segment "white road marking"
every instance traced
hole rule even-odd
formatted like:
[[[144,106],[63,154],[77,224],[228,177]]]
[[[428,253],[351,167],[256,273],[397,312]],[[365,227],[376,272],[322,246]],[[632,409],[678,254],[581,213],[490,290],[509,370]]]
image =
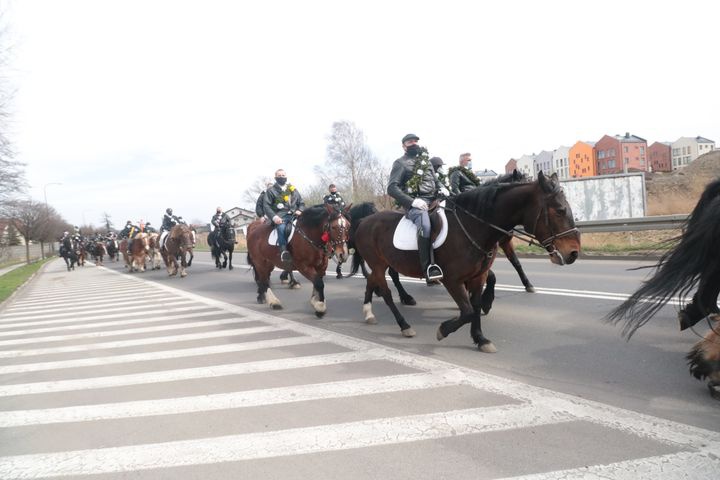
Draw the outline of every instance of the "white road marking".
[[[0,325],[4,327],[11,321],[21,321],[30,323],[34,320],[53,319],[69,317],[71,319],[78,316],[78,312],[72,310],[55,313],[33,314],[29,315],[23,314],[16,314],[8,320],[2,322]],[[112,314],[94,315],[82,318],[89,320],[120,317],[132,314],[136,311],[140,310],[141,312],[148,309],[148,306],[144,304],[141,305],[132,304],[114,309]],[[181,305],[193,302],[186,300],[176,300],[165,303],[159,303],[154,305],[156,308],[162,306],[166,308],[172,308],[176,305]]]
[[[210,366],[132,374],[101,377],[7,385],[0,385],[0,397],[9,396],[54,393],[68,391],[88,390],[124,386],[149,384],[206,378],[212,378],[261,372],[265,372],[360,362],[379,359],[371,352],[345,352],[341,353],[269,360]],[[252,330],[268,330],[263,327]]]
[[[41,343],[63,342],[67,341],[118,336],[125,335],[160,332],[170,330],[179,330],[210,326],[219,326],[250,322],[254,319],[246,317],[234,317],[222,319],[200,321],[166,325],[123,329],[115,330],[58,335],[14,339],[8,340],[0,340],[0,347]]]
[[[275,457],[344,450],[371,446],[388,445],[545,425],[571,421],[567,416],[531,405],[469,409],[320,426],[160,443],[53,453],[23,455],[0,458],[0,477],[25,479],[46,476],[61,476],[114,473]]]
[[[199,412],[317,400],[436,388],[459,384],[463,376],[450,370],[425,373],[398,375],[265,389],[186,397],[58,408],[0,412],[0,428],[45,424],[78,422]]]
[[[0,366],[0,374],[22,373],[93,366],[107,365],[178,358],[184,358],[245,351],[277,348],[286,346],[315,343],[319,343],[322,341],[313,337],[299,336],[293,336],[284,338],[218,345],[152,352],[67,360]]]
[[[118,306],[124,306],[130,304],[151,304],[161,302],[169,301],[173,298],[164,293],[158,292],[141,295],[116,296],[99,300],[77,301],[72,302],[73,310],[85,310],[95,308],[112,308]],[[49,311],[54,308],[60,308],[66,305],[67,301],[61,302],[45,302],[37,306],[23,307],[22,308],[14,307],[6,309],[3,318],[25,314],[30,314],[39,311]]]
[[[232,329],[157,337],[88,344],[57,347],[51,347],[28,350],[14,350],[0,351],[0,358],[8,358],[27,357],[40,355],[101,350],[146,345],[151,345],[180,342],[184,342],[203,339],[230,337],[258,333],[277,331],[277,327],[263,327]]]

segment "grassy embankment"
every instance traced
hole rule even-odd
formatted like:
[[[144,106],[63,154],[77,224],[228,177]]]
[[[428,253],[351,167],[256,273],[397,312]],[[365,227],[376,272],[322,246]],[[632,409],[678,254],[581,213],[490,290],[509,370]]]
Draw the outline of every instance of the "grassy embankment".
[[[13,292],[23,284],[46,263],[56,258],[57,257],[52,257],[29,264],[15,269],[1,276],[0,277],[0,303],[7,299]]]

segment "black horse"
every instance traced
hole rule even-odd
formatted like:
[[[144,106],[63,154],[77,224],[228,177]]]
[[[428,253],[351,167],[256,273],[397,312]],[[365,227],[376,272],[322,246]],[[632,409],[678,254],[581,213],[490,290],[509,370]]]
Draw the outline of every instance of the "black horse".
[[[236,241],[234,228],[227,222],[222,222],[220,226],[208,235],[208,242],[211,247],[211,254],[214,259],[218,269],[227,268],[233,270],[232,257]],[[220,259],[221,255],[223,257],[222,264]]]
[[[654,275],[625,302],[608,314],[607,320],[613,323],[624,321],[623,335],[629,339],[635,331],[646,323],[665,305],[676,297],[685,298],[697,287],[691,302],[679,310],[678,317],[681,331],[691,327],[706,317],[711,330],[693,348],[687,356],[691,374],[701,380],[707,378],[710,391],[713,397],[720,400],[720,313],[717,302],[720,291],[720,252],[717,245],[720,240],[720,178],[708,185],[684,226],[681,235],[672,240],[677,243],[656,263]]]
[[[76,252],[76,247],[73,241],[70,237],[65,237],[62,241],[59,251],[60,256],[64,259],[68,271],[74,270],[76,264],[78,260],[78,256]]]

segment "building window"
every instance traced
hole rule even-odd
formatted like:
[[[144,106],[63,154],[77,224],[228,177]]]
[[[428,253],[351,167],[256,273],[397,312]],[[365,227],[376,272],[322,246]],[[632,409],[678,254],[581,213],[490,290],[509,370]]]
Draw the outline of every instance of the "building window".
[[[645,148],[646,147],[642,146],[640,148],[640,153],[643,154],[645,153]]]
[[[608,168],[615,168],[616,164],[615,160],[610,160],[608,163]]]
[[[623,149],[624,153],[628,153],[628,151],[629,151],[627,146],[624,146]]]

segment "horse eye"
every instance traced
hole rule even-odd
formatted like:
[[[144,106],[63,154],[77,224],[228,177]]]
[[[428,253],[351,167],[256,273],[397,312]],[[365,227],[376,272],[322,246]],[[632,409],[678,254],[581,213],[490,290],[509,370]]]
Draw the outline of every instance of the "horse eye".
[[[556,211],[557,215],[561,216],[565,216],[567,212],[568,211],[564,208],[557,208]]]

